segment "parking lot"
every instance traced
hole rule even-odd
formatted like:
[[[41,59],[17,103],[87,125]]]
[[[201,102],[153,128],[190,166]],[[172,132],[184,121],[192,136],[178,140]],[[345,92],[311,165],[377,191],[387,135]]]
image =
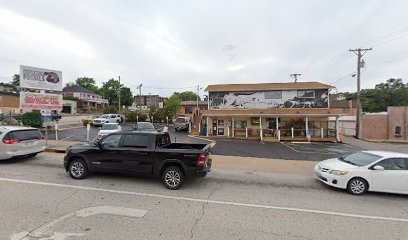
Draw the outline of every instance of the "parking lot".
[[[297,143],[289,142],[265,142],[241,140],[233,140],[219,139],[213,148],[213,154],[231,156],[252,157],[293,160],[306,160],[315,161],[342,156],[361,150],[361,149],[347,144],[327,142]],[[73,124],[69,125],[66,125],[60,128],[58,135],[60,141],[75,141],[82,142],[86,141],[86,127],[79,124]],[[171,126],[169,129],[169,133],[173,142],[203,143],[207,143],[210,141],[203,138],[190,137],[187,132],[175,132]],[[96,127],[91,127],[89,138],[91,140],[97,136],[99,129]],[[54,140],[55,138],[55,132],[51,131],[48,136],[49,139]],[[122,128],[125,130],[131,130],[131,124],[127,124]]]

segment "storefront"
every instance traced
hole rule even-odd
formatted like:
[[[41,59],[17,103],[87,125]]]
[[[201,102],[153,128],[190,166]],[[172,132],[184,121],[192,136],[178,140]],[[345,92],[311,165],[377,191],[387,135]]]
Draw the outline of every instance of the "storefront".
[[[268,141],[295,140],[306,140],[309,136],[312,141],[335,141],[339,139],[339,133],[336,126],[336,120],[334,120],[334,124],[329,124],[329,116],[335,119],[342,115],[335,109],[330,109],[328,102],[328,91],[331,86],[314,82],[312,83],[252,84],[215,85],[211,85],[206,88],[209,93],[208,105],[211,106],[209,110],[204,111],[203,116],[206,120],[203,127],[206,127],[206,136],[213,137],[240,138]]]

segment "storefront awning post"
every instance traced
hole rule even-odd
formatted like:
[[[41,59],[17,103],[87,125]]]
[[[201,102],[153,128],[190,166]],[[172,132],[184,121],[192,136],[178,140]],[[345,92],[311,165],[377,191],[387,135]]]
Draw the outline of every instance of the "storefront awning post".
[[[234,117],[232,117],[232,136],[234,139],[235,133],[234,134],[235,130],[234,128],[235,128],[234,124],[235,126],[234,121]]]

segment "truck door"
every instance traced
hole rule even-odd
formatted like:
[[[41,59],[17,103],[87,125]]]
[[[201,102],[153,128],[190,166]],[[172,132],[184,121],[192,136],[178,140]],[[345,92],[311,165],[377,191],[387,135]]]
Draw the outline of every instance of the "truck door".
[[[126,171],[138,173],[143,174],[152,174],[153,163],[153,159],[154,152],[150,145],[151,139],[149,138],[153,138],[156,136],[149,134],[141,134],[124,134],[123,139],[120,157],[122,159],[123,169]]]

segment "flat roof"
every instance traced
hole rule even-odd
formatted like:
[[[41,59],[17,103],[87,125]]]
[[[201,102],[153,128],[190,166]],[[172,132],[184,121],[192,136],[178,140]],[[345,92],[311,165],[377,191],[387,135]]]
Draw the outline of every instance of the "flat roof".
[[[333,86],[317,82],[291,82],[287,83],[268,83],[246,84],[226,84],[208,85],[205,91],[246,91],[269,90],[282,90],[305,89],[325,89],[334,88]]]
[[[338,109],[314,108],[303,109],[283,108],[276,108],[274,109],[220,109],[206,110],[203,112],[203,116],[254,116],[277,115],[289,115],[294,116],[298,115],[321,116],[340,116],[342,115]]]

